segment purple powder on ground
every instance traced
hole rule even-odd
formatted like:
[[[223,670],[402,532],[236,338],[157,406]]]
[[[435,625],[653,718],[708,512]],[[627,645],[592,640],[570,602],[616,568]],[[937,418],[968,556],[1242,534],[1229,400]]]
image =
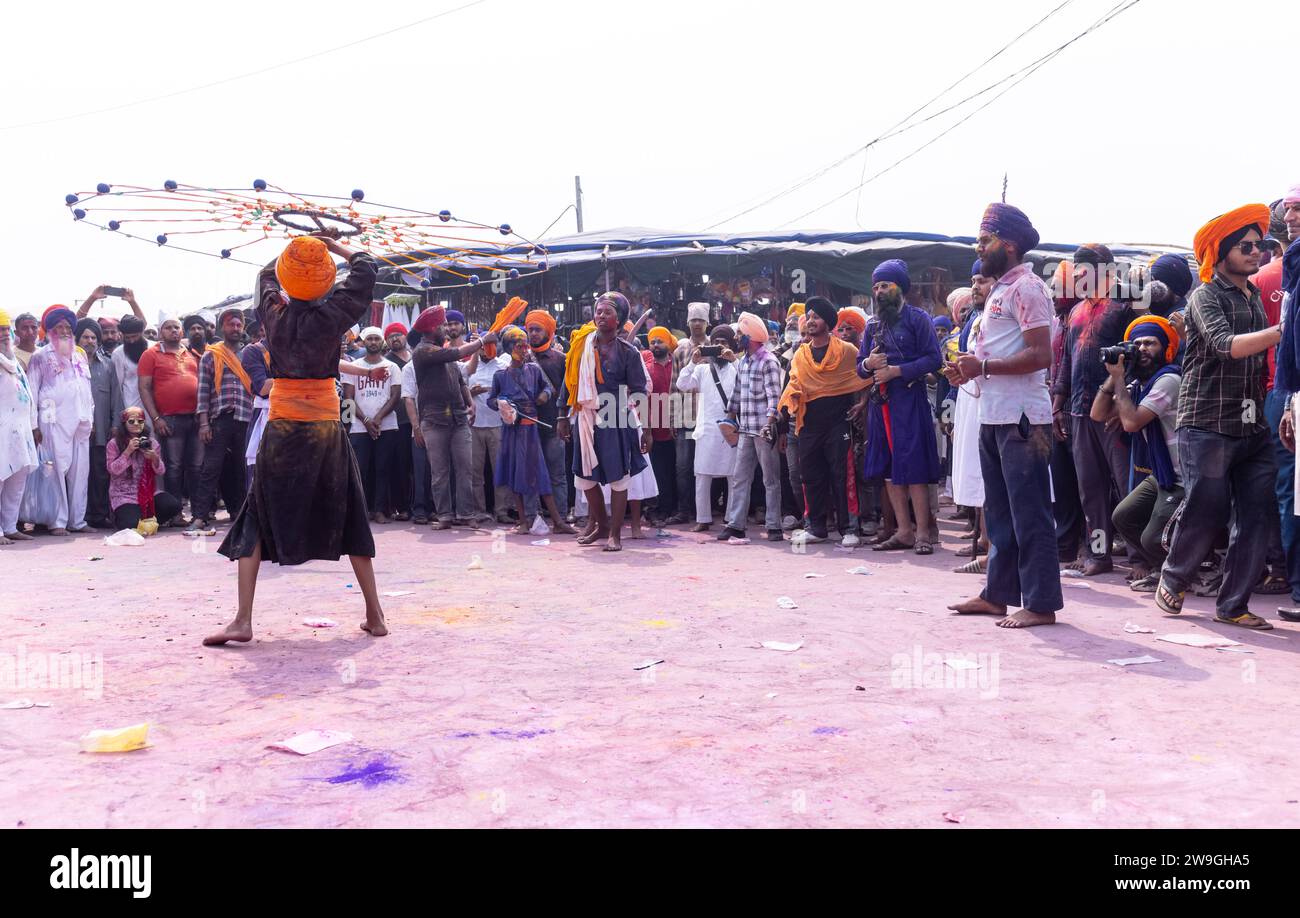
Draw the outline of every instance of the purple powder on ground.
[[[373,760],[362,767],[350,766],[338,775],[325,779],[332,784],[341,784],[359,782],[365,787],[370,788],[389,782],[404,780],[399,769],[381,758]]]

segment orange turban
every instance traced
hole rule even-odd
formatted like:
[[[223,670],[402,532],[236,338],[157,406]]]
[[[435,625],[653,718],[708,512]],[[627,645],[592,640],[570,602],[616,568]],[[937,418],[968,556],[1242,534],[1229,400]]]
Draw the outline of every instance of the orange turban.
[[[837,314],[837,325],[845,324],[851,326],[857,330],[860,334],[866,331],[866,320],[858,313],[848,308],[844,308],[839,310]]]
[[[668,351],[673,351],[676,347],[677,343],[676,339],[668,328],[661,326],[654,326],[648,334],[648,341],[653,342],[656,340],[661,340],[666,344]]]
[[[549,335],[553,336],[556,329],[556,321],[546,310],[533,310],[527,313],[524,323],[525,327],[535,324],[541,326]]]
[[[1252,226],[1256,227],[1262,237],[1267,233],[1271,212],[1266,204],[1247,204],[1213,219],[1199,229],[1194,238],[1194,252],[1199,265],[1199,275],[1202,283],[1209,283],[1213,278],[1215,266],[1220,259],[1219,246],[1224,239],[1241,229]]]
[[[1177,331],[1167,319],[1153,314],[1146,314],[1140,316],[1132,321],[1125,330],[1123,340],[1129,342],[1139,337],[1149,336],[1159,338],[1162,331],[1166,342],[1165,363],[1172,363],[1177,355],[1180,344],[1180,337]]]
[[[336,278],[336,267],[328,248],[320,238],[300,236],[292,239],[276,262],[276,275],[281,285],[291,298],[309,301],[323,297],[332,287]]]

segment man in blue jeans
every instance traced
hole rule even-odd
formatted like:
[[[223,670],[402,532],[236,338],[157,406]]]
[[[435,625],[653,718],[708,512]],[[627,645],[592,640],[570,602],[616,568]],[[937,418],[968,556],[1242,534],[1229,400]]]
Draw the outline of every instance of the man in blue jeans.
[[[1279,325],[1268,326],[1259,291],[1248,279],[1258,270],[1261,243],[1269,222],[1268,206],[1252,203],[1215,218],[1198,230],[1193,244],[1203,284],[1192,293],[1186,311],[1184,369],[1178,409],[1178,447],[1185,490],[1184,504],[1156,594],[1156,605],[1169,616],[1181,613],[1184,595],[1222,527],[1231,521],[1229,545],[1216,602],[1216,621],[1257,630],[1270,630],[1273,625],[1248,610],[1248,598],[1265,564],[1272,529],[1261,522],[1277,510],[1275,499],[1276,468],[1270,434],[1264,418],[1265,352],[1281,340]]]
[[[985,521],[990,541],[986,587],[979,596],[947,607],[957,613],[1002,615],[999,627],[1023,628],[1056,623],[1055,613],[1063,607],[1049,479],[1049,459],[1052,449],[1052,406],[1045,378],[1051,362],[1052,296],[1024,256],[1039,243],[1039,235],[1023,212],[1009,204],[993,203],[985,210],[977,240],[983,274],[998,278],[987,299],[973,354],[962,354],[943,371],[953,386],[979,379],[980,463],[985,485]],[[1016,613],[1007,614],[1012,605],[1022,606]]]

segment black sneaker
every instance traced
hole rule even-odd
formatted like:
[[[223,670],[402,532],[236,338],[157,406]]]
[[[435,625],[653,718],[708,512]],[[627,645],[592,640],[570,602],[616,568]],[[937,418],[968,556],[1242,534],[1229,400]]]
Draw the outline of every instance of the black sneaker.
[[[778,529],[767,530],[767,540],[771,542],[778,542],[783,541],[784,535],[783,530]]]
[[[1300,608],[1293,608],[1279,607],[1277,611],[1280,617],[1284,620],[1291,622],[1300,622]]]
[[[725,525],[722,530],[715,539],[719,541],[726,541],[732,538],[744,538],[744,532]]]

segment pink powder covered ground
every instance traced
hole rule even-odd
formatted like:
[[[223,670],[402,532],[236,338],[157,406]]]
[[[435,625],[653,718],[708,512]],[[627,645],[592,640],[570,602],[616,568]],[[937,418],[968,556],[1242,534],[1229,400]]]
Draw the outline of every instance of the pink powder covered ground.
[[[1255,597],[1253,608],[1279,625],[1268,635],[1212,624],[1212,601],[1190,598],[1181,620],[1167,620],[1118,576],[1066,581],[1062,625],[1022,631],[996,629],[990,617],[951,616],[943,606],[976,593],[984,578],[948,572],[959,561],[946,549],[931,557],[762,542],[732,546],[674,528],[674,538],[627,542],[621,555],[575,546],[573,539],[438,532],[398,524],[376,527],[380,589],[414,592],[384,600],[392,635],[376,641],[358,629],[364,607],[347,562],[263,569],[252,644],[206,649],[199,640],[228,622],[234,610],[234,565],[214,553],[217,539],[194,543],[169,530],[138,548],[106,547],[98,534],[0,548],[6,591],[0,661],[51,654],[102,655],[102,698],[75,686],[0,684],[0,703],[25,697],[51,706],[0,711],[0,826],[949,826],[1037,826],[1300,826],[1294,699],[1300,680],[1300,627],[1275,620],[1276,597]],[[150,748],[123,754],[83,754],[82,733],[151,721]],[[356,740],[302,758],[266,746],[312,729],[347,731]],[[1230,636],[1252,654],[1185,647],[1154,640],[1170,631]],[[1146,654],[1163,663],[1120,668],[1105,661]],[[334,619],[338,628],[312,630],[300,622],[313,616]],[[762,641],[804,642],[794,653],[763,648]],[[982,668],[958,671],[942,661],[958,656]],[[1156,634],[1126,634],[1126,621],[1156,629]],[[778,596],[792,597],[798,609],[778,609]]]

